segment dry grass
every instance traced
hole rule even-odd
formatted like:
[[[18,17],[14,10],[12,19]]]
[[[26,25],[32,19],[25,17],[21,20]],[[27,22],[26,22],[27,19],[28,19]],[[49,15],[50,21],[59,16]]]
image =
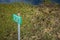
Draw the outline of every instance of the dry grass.
[[[21,26],[21,40],[60,40],[60,10],[59,6],[57,6],[49,7],[44,5],[42,6],[38,6],[36,7],[31,5],[25,4],[8,4],[10,5],[6,4],[8,5],[4,4],[1,4],[0,7],[0,40],[17,40],[17,24],[12,20],[13,18],[12,19],[12,14],[17,14],[18,10],[20,12],[23,20],[23,22]]]

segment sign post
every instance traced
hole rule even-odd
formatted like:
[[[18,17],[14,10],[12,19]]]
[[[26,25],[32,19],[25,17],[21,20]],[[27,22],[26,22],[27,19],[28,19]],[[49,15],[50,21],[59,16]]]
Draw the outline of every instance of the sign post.
[[[13,14],[13,19],[18,25],[18,40],[20,40],[20,26],[22,22],[22,16],[21,18],[20,13],[17,14],[19,15]]]
[[[20,24],[18,24],[18,40],[20,40]]]

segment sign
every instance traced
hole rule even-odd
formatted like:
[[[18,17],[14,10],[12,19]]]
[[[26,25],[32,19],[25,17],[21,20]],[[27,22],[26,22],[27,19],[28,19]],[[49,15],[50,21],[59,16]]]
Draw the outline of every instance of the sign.
[[[20,24],[22,24],[22,17],[15,14],[13,14],[13,19],[16,23],[17,21],[18,27],[18,40],[20,40]]]
[[[19,24],[22,24],[22,17],[15,14],[13,14],[13,20]]]

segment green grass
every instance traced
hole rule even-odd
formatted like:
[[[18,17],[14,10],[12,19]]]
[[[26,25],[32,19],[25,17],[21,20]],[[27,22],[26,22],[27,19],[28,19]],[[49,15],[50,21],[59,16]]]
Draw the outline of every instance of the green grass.
[[[44,5],[42,6],[36,6],[38,7],[34,6],[30,5],[31,4],[17,3],[14,3],[10,4],[0,4],[0,40],[17,40],[17,23],[14,22],[12,16],[13,14],[17,14],[19,11],[21,15],[23,20],[21,27],[21,40],[59,40],[60,38],[60,10],[58,6],[55,6],[51,7],[51,8]]]

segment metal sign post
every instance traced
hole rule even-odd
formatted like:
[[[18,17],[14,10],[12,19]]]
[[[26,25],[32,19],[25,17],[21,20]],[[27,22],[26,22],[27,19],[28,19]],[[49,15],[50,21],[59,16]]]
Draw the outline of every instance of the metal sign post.
[[[18,40],[20,40],[20,24],[18,24]]]
[[[18,40],[20,40],[20,26],[22,22],[22,18],[18,12],[18,15],[14,14],[13,15],[13,19],[18,25]]]

